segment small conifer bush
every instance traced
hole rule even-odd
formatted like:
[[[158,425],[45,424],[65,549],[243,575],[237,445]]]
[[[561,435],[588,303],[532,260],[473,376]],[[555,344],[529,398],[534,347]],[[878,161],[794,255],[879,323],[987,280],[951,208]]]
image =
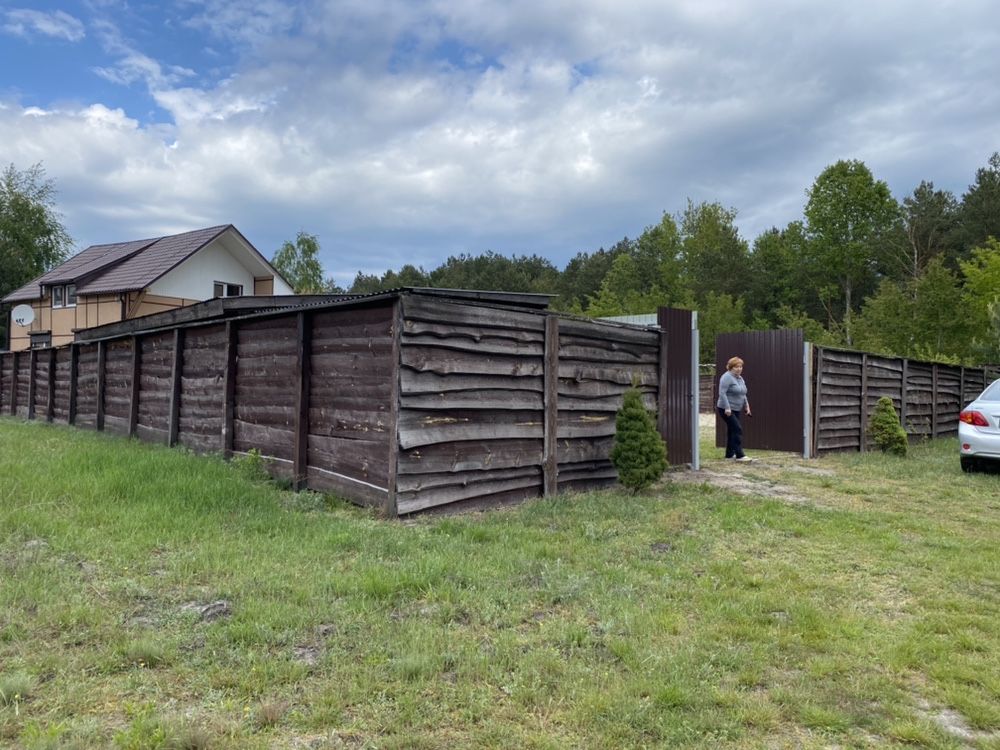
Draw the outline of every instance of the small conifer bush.
[[[639,390],[634,387],[625,392],[622,408],[617,412],[615,441],[610,458],[618,473],[620,483],[629,490],[637,492],[649,487],[661,477],[666,467],[666,446],[657,431],[652,416],[644,407]]]
[[[899,420],[891,399],[887,397],[881,397],[878,401],[869,421],[868,430],[875,444],[882,452],[902,456],[906,456],[908,445],[907,435]]]

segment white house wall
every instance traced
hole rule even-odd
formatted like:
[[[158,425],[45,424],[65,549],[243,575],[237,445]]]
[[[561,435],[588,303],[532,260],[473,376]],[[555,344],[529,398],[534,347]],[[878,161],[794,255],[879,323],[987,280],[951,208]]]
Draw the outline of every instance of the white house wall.
[[[191,299],[211,299],[214,295],[214,282],[242,284],[244,295],[253,295],[254,283],[254,275],[216,240],[164,276],[153,283],[148,289],[150,294]]]

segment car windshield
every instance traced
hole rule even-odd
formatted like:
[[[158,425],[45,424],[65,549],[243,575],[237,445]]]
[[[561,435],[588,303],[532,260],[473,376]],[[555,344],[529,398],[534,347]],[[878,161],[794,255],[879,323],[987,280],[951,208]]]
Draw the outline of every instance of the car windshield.
[[[991,384],[981,395],[978,399],[982,401],[1000,402],[1000,378]]]

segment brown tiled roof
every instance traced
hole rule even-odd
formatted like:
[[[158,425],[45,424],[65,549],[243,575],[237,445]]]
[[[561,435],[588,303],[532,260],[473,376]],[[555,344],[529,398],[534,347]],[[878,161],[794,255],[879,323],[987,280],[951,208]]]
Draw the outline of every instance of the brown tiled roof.
[[[127,242],[91,246],[45,274],[4,297],[3,302],[16,302],[42,298],[41,285],[76,283],[78,294],[105,293],[143,289],[192,255],[232,225],[221,225],[175,235]]]
[[[227,229],[231,225],[222,225],[161,238],[139,252],[121,262],[110,266],[104,271],[77,284],[77,294],[92,294],[139,290],[145,288],[209,243]]]
[[[41,285],[51,285],[69,283],[124,259],[155,242],[156,238],[135,241],[90,246],[60,265],[4,297],[4,302],[38,299],[42,296]]]

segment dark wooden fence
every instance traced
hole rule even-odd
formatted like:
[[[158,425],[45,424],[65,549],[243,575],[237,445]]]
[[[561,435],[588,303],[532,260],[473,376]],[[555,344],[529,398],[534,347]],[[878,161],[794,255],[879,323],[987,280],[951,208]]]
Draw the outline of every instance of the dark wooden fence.
[[[544,310],[477,304],[430,294],[398,293],[213,321],[188,321],[156,330],[139,328],[56,349],[38,349],[0,355],[0,411],[25,418],[56,421],[227,456],[259,450],[273,474],[290,479],[294,486],[334,492],[358,503],[378,506],[393,516],[445,506],[492,505],[568,489],[605,486],[617,480],[609,458],[621,395],[636,382],[649,408],[664,410],[666,341],[663,332],[556,315]]]
[[[903,425],[911,439],[941,437],[957,433],[958,415],[964,405],[975,398],[1000,372],[995,368],[954,366],[818,346],[814,350],[814,422],[813,439],[816,453],[845,450],[866,451],[872,447],[867,432],[868,422],[877,401],[884,396],[890,397]]]

